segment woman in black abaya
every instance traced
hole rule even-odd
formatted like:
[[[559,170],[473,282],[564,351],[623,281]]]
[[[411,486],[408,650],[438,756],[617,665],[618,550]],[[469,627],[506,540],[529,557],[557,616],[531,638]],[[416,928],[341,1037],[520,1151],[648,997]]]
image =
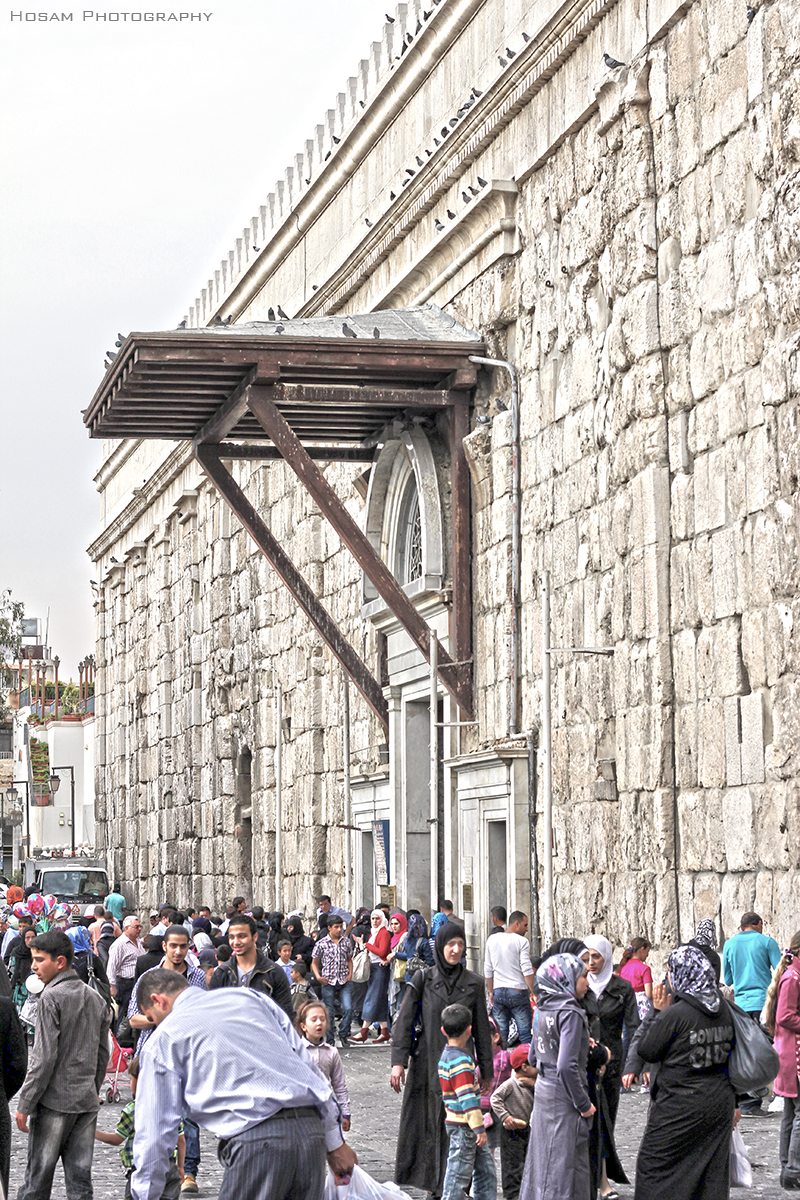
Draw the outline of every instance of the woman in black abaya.
[[[720,994],[713,967],[701,950],[690,944],[678,947],[669,958],[672,998],[663,984],[654,987],[653,1010],[645,1019],[638,1049],[643,1060],[660,1065],[651,1083],[651,1100],[648,1119],[637,1162],[635,1200],[664,1196],[672,1200],[729,1200],[730,1141],[735,1111],[735,1096],[727,1075],[728,1059],[734,1043],[734,1027],[728,1006]]]
[[[392,1032],[392,1060],[391,1085],[398,1093],[405,1082],[396,1155],[395,1182],[403,1186],[412,1186],[426,1190],[434,1196],[441,1196],[448,1151],[448,1140],[444,1126],[444,1108],[438,1073],[438,1063],[446,1040],[441,1031],[441,1016],[444,1008],[457,1002],[471,1011],[472,1039],[466,1050],[475,1057],[481,1073],[482,1087],[489,1088],[493,1077],[493,1051],[483,978],[465,968],[460,961],[466,949],[463,926],[447,923],[440,927],[434,941],[434,966],[418,971],[409,979]]]

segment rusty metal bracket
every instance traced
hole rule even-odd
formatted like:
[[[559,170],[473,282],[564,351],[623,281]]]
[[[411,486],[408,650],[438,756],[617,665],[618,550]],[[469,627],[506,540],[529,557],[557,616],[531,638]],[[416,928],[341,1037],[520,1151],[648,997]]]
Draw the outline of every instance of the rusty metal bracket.
[[[208,443],[194,443],[194,453],[203,470],[267,559],[298,604],[318,631],[326,644],[383,725],[388,729],[388,706],[379,684],[317,597],[221,461],[226,452],[224,446]]]
[[[406,631],[426,661],[430,663],[430,628],[312,459],[272,399],[268,387],[249,388],[247,395],[250,410],[352,554],[391,611]],[[455,666],[450,655],[439,649],[438,677],[464,711],[472,717],[472,689],[464,680],[461,668]],[[463,528],[458,545],[459,559],[464,555]],[[458,649],[457,658],[469,657]]]

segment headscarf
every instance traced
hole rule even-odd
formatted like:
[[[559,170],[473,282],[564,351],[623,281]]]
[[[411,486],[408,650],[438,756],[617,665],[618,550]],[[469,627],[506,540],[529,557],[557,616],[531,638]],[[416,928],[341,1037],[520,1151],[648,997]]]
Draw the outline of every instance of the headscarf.
[[[268,921],[270,928],[274,931],[280,932],[284,918],[284,915],[278,911],[273,911],[268,914]]]
[[[551,1006],[570,1001],[577,1001],[576,983],[586,971],[586,964],[576,955],[568,953],[556,953],[541,963],[535,975],[535,988],[541,1003],[547,1003]]]
[[[695,936],[694,941],[715,950],[718,945],[718,941],[716,927],[714,921],[707,919],[703,919],[698,924]]]
[[[7,888],[6,899],[8,904],[14,904],[23,900],[24,896],[23,889],[17,885],[13,885]]]
[[[284,931],[292,945],[301,938],[305,937],[302,919],[297,916],[290,916],[284,927]]]
[[[719,1011],[721,999],[713,967],[703,952],[697,947],[687,944],[676,948],[669,957],[668,963],[673,991],[680,997],[695,1001],[704,1010],[712,1016]]]
[[[388,919],[385,913],[382,909],[374,909],[370,914],[370,925],[373,917],[378,916],[381,920],[381,924],[380,928],[387,928],[388,930],[389,924]]]
[[[391,920],[397,920],[400,926],[398,932],[392,935],[391,944],[391,948],[394,949],[408,930],[408,921],[404,914],[400,912],[395,912],[391,914]]]
[[[463,928],[455,923],[446,922],[437,931],[434,941],[434,958],[439,977],[444,983],[449,996],[454,989],[465,969],[460,961],[455,964],[448,963],[444,956],[444,948],[448,942],[456,939],[465,940],[465,933]]]
[[[555,942],[543,952],[540,965],[544,963],[548,958],[558,954],[569,954],[581,958],[586,952],[588,947],[582,940],[574,938],[562,938]]]
[[[201,929],[197,929],[193,935],[193,946],[199,957],[201,951],[210,949],[213,954],[213,943],[210,935]]]
[[[92,952],[92,944],[90,936],[85,926],[72,926],[65,931],[66,935],[71,941],[76,952]]]
[[[590,935],[584,939],[586,948],[594,950],[603,957],[604,963],[600,972],[596,975],[590,971],[588,975],[589,987],[598,999],[603,993],[613,974],[613,949],[608,939],[600,935]]]
[[[409,919],[408,926],[408,933],[407,942],[414,942],[428,937],[427,925],[421,914],[415,914]]]
[[[210,936],[212,927],[209,919],[205,917],[196,917],[192,923],[192,929],[195,935],[198,931]]]
[[[441,927],[449,921],[447,917],[443,912],[438,912],[432,917],[431,928],[431,937],[435,937]]]

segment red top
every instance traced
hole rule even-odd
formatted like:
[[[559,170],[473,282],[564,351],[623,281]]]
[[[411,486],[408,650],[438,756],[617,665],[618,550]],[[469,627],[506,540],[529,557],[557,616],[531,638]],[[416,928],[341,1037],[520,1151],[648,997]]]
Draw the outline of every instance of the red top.
[[[391,945],[391,933],[388,928],[382,927],[375,931],[373,931],[369,941],[365,944],[367,949],[383,960],[385,962],[390,951]]]
[[[646,984],[652,983],[652,973],[650,967],[645,963],[635,958],[631,958],[625,965],[620,968],[619,976],[631,983],[634,991],[644,993]]]
[[[795,958],[779,980],[774,1047],[780,1058],[780,1068],[774,1087],[775,1094],[787,1097],[798,1097],[797,1077],[800,1067],[800,962]]]

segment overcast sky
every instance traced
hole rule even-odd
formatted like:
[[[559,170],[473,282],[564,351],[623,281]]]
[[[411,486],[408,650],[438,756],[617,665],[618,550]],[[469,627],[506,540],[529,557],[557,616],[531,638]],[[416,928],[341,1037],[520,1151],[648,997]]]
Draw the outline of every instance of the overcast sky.
[[[212,12],[211,21],[130,23],[87,22],[66,0],[56,11],[74,13],[72,22],[12,22],[11,13],[33,11],[34,5],[0,8],[0,158],[3,178],[0,211],[2,278],[0,357],[0,592],[8,586],[30,616],[50,617],[49,643],[61,659],[61,677],[77,676],[77,663],[95,648],[90,563],[85,549],[99,532],[100,499],[92,479],[100,464],[100,443],[90,441],[80,418],[103,376],[102,359],[120,332],[174,327],[319,123],[381,32],[387,0],[205,0],[197,11]],[[168,1],[140,11],[174,11]]]

